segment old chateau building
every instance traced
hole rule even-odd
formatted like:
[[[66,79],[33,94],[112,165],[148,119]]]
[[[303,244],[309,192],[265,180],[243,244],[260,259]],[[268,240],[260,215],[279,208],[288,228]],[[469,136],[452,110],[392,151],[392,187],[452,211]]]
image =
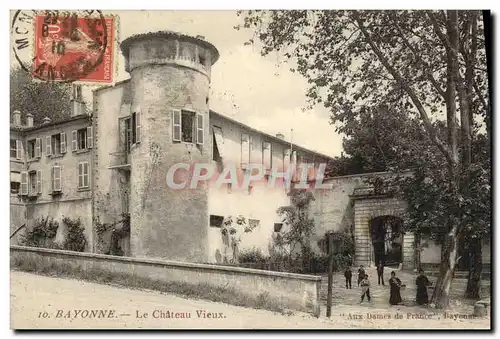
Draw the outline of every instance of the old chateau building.
[[[193,189],[174,189],[167,184],[166,175],[172,166],[179,163],[212,163],[221,168],[234,163],[240,176],[247,172],[249,163],[263,163],[268,173],[274,167],[283,168],[292,163],[326,163],[330,157],[285,141],[283,135],[268,135],[209,109],[209,87],[212,67],[220,56],[217,49],[202,38],[170,32],[159,32],[132,36],[121,43],[121,49],[126,61],[125,68],[130,75],[130,79],[94,91],[92,115],[87,115],[77,86],[74,91],[72,115],[65,120],[56,122],[45,119],[42,125],[34,126],[32,116],[22,116],[22,112],[14,112],[11,127],[11,234],[24,224],[29,229],[37,219],[49,216],[59,221],[65,216],[80,218],[87,240],[86,251],[104,253],[109,251],[110,230],[105,234],[98,233],[95,226],[103,224],[121,226],[118,222],[124,213],[130,215],[130,234],[120,240],[119,246],[125,255],[200,262],[218,262],[224,247],[220,229],[223,217],[243,215],[256,229],[242,238],[242,247],[260,247],[265,254],[274,234],[281,231],[283,221],[276,213],[277,208],[289,204],[286,187],[267,188],[265,179],[244,190],[227,184],[217,188],[203,184]],[[321,251],[321,241],[326,231],[348,229],[354,234],[356,247],[356,264],[370,265],[376,261],[377,248],[387,242],[383,235],[379,242],[373,231],[378,228],[396,230],[405,210],[405,203],[393,197],[375,194],[366,186],[364,178],[379,173],[331,178],[324,182],[332,184],[332,189],[316,191],[312,211],[316,224],[316,235],[313,240],[315,251]],[[440,247],[425,239],[417,239],[411,234],[403,234],[391,238],[387,246],[400,247],[396,260],[412,268],[416,262],[433,264],[440,261]],[[65,231],[61,224],[55,241],[64,239]],[[489,249],[484,249],[485,260],[489,260]],[[15,244],[21,231],[10,240]]]

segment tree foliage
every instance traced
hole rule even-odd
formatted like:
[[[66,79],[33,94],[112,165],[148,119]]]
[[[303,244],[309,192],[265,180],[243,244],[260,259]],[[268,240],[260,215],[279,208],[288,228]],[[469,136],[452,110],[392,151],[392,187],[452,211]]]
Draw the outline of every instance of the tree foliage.
[[[225,217],[221,229],[221,234],[223,242],[225,246],[224,251],[224,257],[223,259],[225,263],[238,264],[240,255],[239,256],[240,247],[239,247],[242,241],[242,235],[250,233],[257,227],[257,224],[252,222],[244,217],[240,215],[236,216],[237,217],[229,216]],[[231,254],[229,257],[228,252],[231,249]]]
[[[295,253],[295,249],[302,251],[307,251],[310,247],[309,237],[313,234],[314,228],[314,219],[311,218],[309,209],[311,202],[315,200],[312,192],[302,189],[293,189],[287,194],[290,198],[290,205],[277,208],[277,214],[282,217],[283,222],[286,226],[285,230],[275,239],[277,246],[288,250],[290,254]]]
[[[34,117],[34,124],[36,125],[41,123],[44,117],[48,117],[53,121],[58,121],[70,116],[71,108],[71,85],[54,82],[44,82],[35,80],[23,69],[18,67],[10,70],[10,103],[11,121],[14,110],[19,110],[23,118],[30,112]]]
[[[399,173],[411,166],[415,171],[412,177],[397,175],[387,181],[398,193],[403,194],[409,202],[407,229],[431,228],[443,233],[444,255],[439,278],[433,298],[439,308],[448,306],[449,290],[458,257],[458,243],[462,239],[483,237],[489,228],[490,193],[489,135],[490,125],[486,70],[486,58],[482,17],[479,11],[293,11],[255,11],[239,12],[243,17],[243,24],[235,28],[252,28],[255,33],[250,42],[260,41],[263,55],[276,51],[283,53],[287,60],[292,62],[292,71],[301,74],[309,83],[307,94],[311,105],[322,104],[331,110],[331,121],[339,132],[347,136],[343,143],[348,157],[337,159],[333,167],[338,172],[353,169],[360,172],[384,169]]]

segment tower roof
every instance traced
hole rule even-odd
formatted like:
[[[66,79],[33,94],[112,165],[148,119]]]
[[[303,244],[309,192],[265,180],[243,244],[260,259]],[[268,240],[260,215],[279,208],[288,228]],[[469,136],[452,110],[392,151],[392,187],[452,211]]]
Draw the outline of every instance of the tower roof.
[[[197,44],[211,50],[212,54],[212,65],[217,61],[219,57],[219,53],[215,46],[209,42],[201,38],[188,35],[176,32],[175,31],[163,30],[164,31],[151,32],[133,35],[125,39],[120,45],[123,54],[127,57],[130,46],[133,42],[150,38],[162,38],[166,39],[173,38],[179,39]]]

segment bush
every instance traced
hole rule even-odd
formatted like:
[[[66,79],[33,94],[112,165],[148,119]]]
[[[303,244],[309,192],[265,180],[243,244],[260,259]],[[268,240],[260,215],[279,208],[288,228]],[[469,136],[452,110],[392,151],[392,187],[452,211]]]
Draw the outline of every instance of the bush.
[[[63,222],[67,227],[67,236],[64,242],[63,249],[71,251],[82,252],[85,250],[86,242],[84,231],[84,227],[81,226],[81,222],[79,218],[75,220],[73,220],[67,217],[63,217]]]
[[[255,248],[253,248],[249,250],[244,250],[239,253],[239,262],[242,263],[259,263],[266,262],[269,258],[263,255],[261,250],[258,248],[253,247]]]
[[[355,246],[352,235],[350,233],[343,231],[336,231],[332,233],[334,242],[338,242],[340,245],[340,249],[339,247],[338,252],[343,254],[345,256],[349,255],[353,256],[355,251]],[[326,238],[326,233],[325,236]]]
[[[31,230],[27,230],[25,234],[21,237],[20,244],[24,246],[39,247],[46,247],[51,248],[51,246],[55,246],[52,239],[56,236],[59,225],[58,222],[49,217],[43,218],[43,217],[35,221],[35,225]]]

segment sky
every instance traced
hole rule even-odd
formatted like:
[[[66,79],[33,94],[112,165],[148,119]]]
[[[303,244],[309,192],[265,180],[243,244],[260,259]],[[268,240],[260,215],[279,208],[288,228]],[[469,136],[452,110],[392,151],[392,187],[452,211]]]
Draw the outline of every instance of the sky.
[[[119,42],[134,34],[163,30],[170,30],[192,35],[202,35],[219,50],[220,58],[212,69],[210,108],[219,113],[228,116],[252,127],[271,134],[282,133],[288,141],[292,137],[294,143],[331,156],[340,155],[342,148],[342,138],[335,132],[334,127],[329,124],[328,112],[323,106],[316,106],[314,110],[303,112],[302,108],[306,107],[306,95],[307,83],[300,75],[290,72],[287,66],[277,66],[277,61],[285,59],[275,54],[262,58],[258,46],[244,46],[244,42],[251,38],[252,32],[248,30],[235,30],[233,27],[241,23],[242,19],[237,16],[235,11],[105,11],[103,13],[117,15],[119,19],[118,38]],[[118,50],[118,80],[126,79],[129,75],[124,70],[124,58]]]

